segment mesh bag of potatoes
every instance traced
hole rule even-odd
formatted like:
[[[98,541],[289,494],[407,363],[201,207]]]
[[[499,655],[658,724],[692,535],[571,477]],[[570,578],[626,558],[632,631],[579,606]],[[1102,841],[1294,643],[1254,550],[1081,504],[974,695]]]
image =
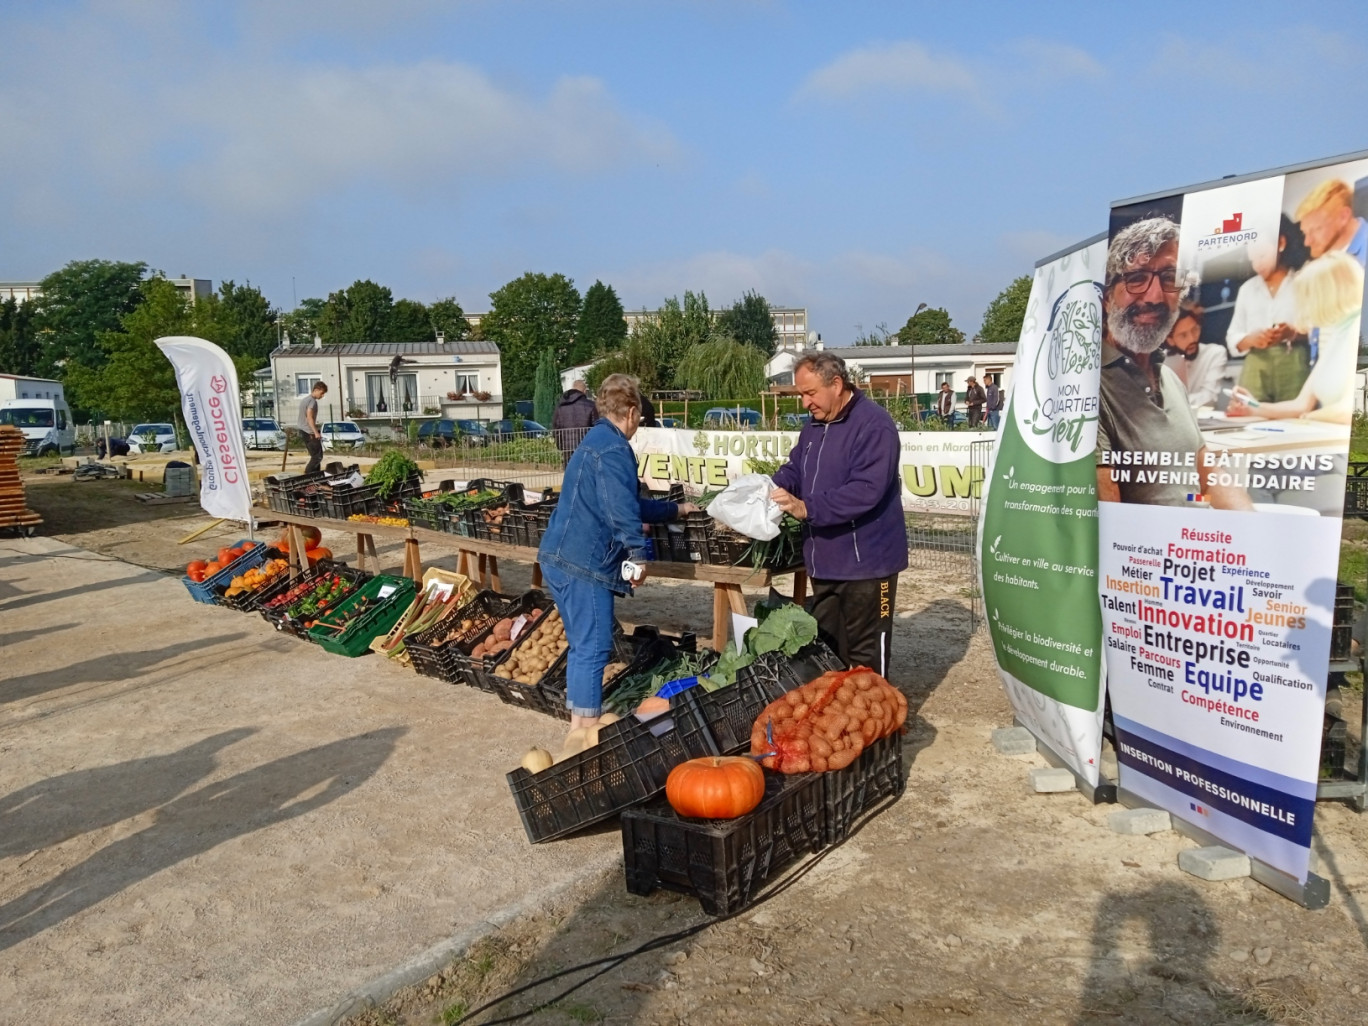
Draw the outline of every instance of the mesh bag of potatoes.
[[[484,659],[510,649],[511,653],[497,668],[498,676],[527,685],[536,684],[568,648],[564,628],[559,611],[554,608],[544,614],[539,610],[534,610],[527,615],[533,621],[514,642],[507,639],[513,625],[510,621],[503,638],[497,637],[505,621],[500,621],[488,640],[494,640],[494,645],[483,653]]]
[[[758,716],[752,729],[750,753],[763,757],[762,766],[788,774],[845,769],[868,745],[903,728],[907,714],[906,698],[883,678],[868,668],[829,672],[771,702]]]

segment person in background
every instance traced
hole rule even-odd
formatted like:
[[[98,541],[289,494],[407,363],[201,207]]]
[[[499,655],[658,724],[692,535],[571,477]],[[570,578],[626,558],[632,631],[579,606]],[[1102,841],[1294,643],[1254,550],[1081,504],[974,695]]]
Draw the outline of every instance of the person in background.
[[[1184,385],[1188,395],[1189,405],[1194,409],[1215,404],[1224,381],[1228,355],[1223,345],[1201,345],[1200,339],[1204,317],[1203,308],[1197,305],[1183,305],[1165,343],[1170,355],[1165,362]]]
[[[939,417],[949,425],[953,417],[955,402],[955,395],[948,381],[944,381],[937,396],[936,411]]]
[[[1309,258],[1301,227],[1284,213],[1277,240],[1260,240],[1249,247],[1249,258],[1256,274],[1241,284],[1225,340],[1230,357],[1245,359],[1238,385],[1259,402],[1284,401],[1296,397],[1310,372],[1310,353],[1306,338],[1296,330],[1295,275]]]
[[[1330,252],[1341,251],[1347,252],[1363,267],[1368,259],[1368,222],[1352,213],[1353,192],[1348,184],[1338,179],[1330,179],[1315,187],[1298,205],[1294,214],[1304,236],[1310,256],[1314,259]]]
[[[1297,396],[1287,401],[1261,403],[1255,408],[1243,402],[1249,395],[1242,387],[1236,389],[1226,412],[1232,416],[1249,415],[1273,419],[1300,417],[1346,424],[1351,423],[1353,411],[1354,372],[1358,344],[1364,275],[1363,268],[1349,252],[1341,250],[1330,252],[1308,263],[1298,275],[1295,283],[1299,329],[1307,333],[1318,346],[1318,358]]]
[[[908,566],[907,538],[901,499],[900,459],[901,447],[897,428],[887,411],[855,388],[843,361],[831,352],[805,354],[794,366],[794,382],[811,420],[801,430],[787,461],[773,475],[772,500],[805,525],[804,561],[813,589],[812,611],[825,638],[848,665],[869,667],[887,678],[890,664],[892,623],[898,574]]]
[[[659,425],[656,415],[655,408],[649,397],[643,392],[641,398],[642,405],[641,412],[641,421],[640,426],[645,427],[658,427]]]
[[[984,388],[978,384],[974,375],[969,375],[966,380],[966,402],[969,427],[978,427],[983,421],[983,408],[987,400]]]
[[[999,375],[985,375],[987,406],[986,414],[988,427],[994,431],[999,429],[1001,413],[1005,406],[1005,394],[998,382]]]
[[[563,462],[567,465],[574,451],[600,417],[594,402],[587,395],[587,383],[582,379],[576,379],[569,390],[565,391],[554,412],[551,427],[554,440],[563,457]]]
[[[318,414],[319,400],[328,392],[328,386],[320,380],[313,386],[309,395],[300,405],[298,427],[304,436],[304,443],[310,458],[305,468],[305,473],[317,473],[321,468],[323,453],[322,435],[318,423]]]
[[[628,594],[645,580],[647,559],[642,524],[667,521],[697,510],[695,505],[639,498],[636,457],[629,443],[640,422],[641,399],[637,378],[614,373],[600,385],[597,402],[598,418],[574,451],[566,465],[561,493],[537,553],[543,576],[561,614],[567,641],[567,702],[571,715],[571,730],[565,750],[568,755],[583,749],[586,729],[596,726],[601,713],[603,673],[613,653],[614,596]],[[637,565],[638,573],[628,581],[622,574],[627,559]]]

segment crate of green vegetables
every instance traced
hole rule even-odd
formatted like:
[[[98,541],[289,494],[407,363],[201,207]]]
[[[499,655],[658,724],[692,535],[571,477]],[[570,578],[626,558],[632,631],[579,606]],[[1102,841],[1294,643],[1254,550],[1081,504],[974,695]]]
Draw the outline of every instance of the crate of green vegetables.
[[[315,640],[308,632],[315,619],[343,601],[372,575],[329,560],[320,560],[307,570],[292,578],[288,577],[268,585],[261,597],[257,608],[265,620],[278,630],[311,641]]]
[[[357,657],[369,651],[372,640],[389,632],[411,604],[416,591],[416,584],[411,578],[386,575],[377,575],[366,582],[348,598],[317,616],[308,632],[311,638],[328,652],[349,657]]]

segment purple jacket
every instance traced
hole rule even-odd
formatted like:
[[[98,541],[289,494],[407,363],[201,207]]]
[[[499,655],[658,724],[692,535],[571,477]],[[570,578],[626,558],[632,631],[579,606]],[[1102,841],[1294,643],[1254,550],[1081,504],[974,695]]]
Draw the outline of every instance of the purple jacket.
[[[900,442],[896,426],[887,412],[856,389],[851,400],[833,422],[810,421],[802,430],[787,463],[773,475],[774,483],[805,501],[808,515],[804,559],[808,575],[818,580],[866,580],[891,576],[908,567],[907,539],[901,500]]]

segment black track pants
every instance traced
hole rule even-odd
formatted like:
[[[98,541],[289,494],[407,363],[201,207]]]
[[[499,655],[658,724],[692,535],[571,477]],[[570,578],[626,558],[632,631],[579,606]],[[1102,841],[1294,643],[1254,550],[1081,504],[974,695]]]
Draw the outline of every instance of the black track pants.
[[[887,678],[891,659],[891,638],[897,581],[897,575],[884,578],[852,581],[812,579],[813,596],[811,609],[823,638],[849,666],[867,666]]]

